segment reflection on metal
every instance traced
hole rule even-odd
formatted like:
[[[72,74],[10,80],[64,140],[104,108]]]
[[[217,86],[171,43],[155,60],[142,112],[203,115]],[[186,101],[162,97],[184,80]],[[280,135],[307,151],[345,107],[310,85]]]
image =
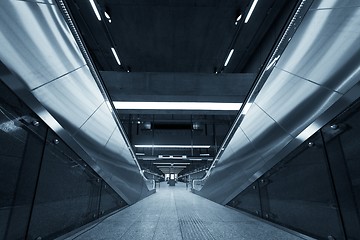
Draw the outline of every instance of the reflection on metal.
[[[338,129],[338,125],[336,124],[334,124],[329,127],[332,127],[330,128],[334,130]]]
[[[280,55],[279,55],[269,63],[265,69],[265,71],[267,71],[271,68],[274,67],[280,57]]]
[[[57,5],[50,1],[40,3],[29,1],[6,1],[0,1],[0,42],[1,78],[8,85],[69,145],[119,194],[130,204],[149,194],[143,179],[147,179],[141,171],[139,165],[115,113],[114,108],[102,83],[80,38],[63,1],[59,0]]]
[[[37,127],[38,126],[40,125],[39,121],[34,120],[32,123],[32,125]]]
[[[324,125],[354,100],[360,97],[359,85],[360,73],[359,69],[360,63],[360,31],[358,27],[360,23],[360,7],[350,7],[342,1],[334,1],[333,7],[325,9],[319,9],[318,5],[324,1],[315,1],[311,7],[312,1],[301,1],[298,8],[274,51],[265,66],[271,66],[267,72],[265,67],[259,77],[255,86],[245,102],[252,104],[245,115],[243,106],[240,110],[236,120],[222,146],[226,151],[220,151],[216,157],[220,161],[214,161],[204,178],[193,181],[193,187],[200,189],[199,194],[219,203],[225,204],[259,177]],[[276,56],[282,56],[271,65]]]

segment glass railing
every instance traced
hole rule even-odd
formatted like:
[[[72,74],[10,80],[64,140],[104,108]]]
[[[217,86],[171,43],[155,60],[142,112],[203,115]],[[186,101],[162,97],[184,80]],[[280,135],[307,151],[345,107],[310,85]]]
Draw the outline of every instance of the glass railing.
[[[93,221],[127,205],[125,201],[82,159],[69,147],[43,122],[29,109],[0,81],[0,179],[1,183],[0,188],[0,239],[53,239]]]
[[[318,239],[359,239],[360,233],[360,219],[359,215],[360,209],[360,157],[360,139],[360,100],[358,102],[323,127],[278,163],[230,201],[227,205],[241,210]]]

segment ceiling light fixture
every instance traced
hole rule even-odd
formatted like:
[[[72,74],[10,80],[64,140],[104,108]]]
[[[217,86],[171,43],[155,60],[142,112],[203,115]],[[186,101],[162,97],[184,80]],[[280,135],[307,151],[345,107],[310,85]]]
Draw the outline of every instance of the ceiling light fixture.
[[[231,49],[231,50],[225,62],[224,66],[226,67],[229,62],[232,55],[234,51],[234,49]]]
[[[190,165],[190,163],[185,163],[187,162],[183,163],[177,163],[163,162],[155,162],[152,164],[157,165]]]
[[[242,14],[240,14],[236,20],[237,21],[241,20],[242,16]]]
[[[171,156],[158,155],[158,158],[163,159],[185,159],[188,157],[185,155],[181,156],[177,156],[169,155]]]
[[[111,19],[109,14],[105,11],[104,14],[106,18],[107,18],[109,23],[111,23]]]
[[[212,146],[208,145],[135,145],[136,148],[209,148]]]
[[[242,14],[240,14],[237,18],[235,22],[235,24],[236,26],[241,19],[242,17]]]
[[[114,48],[111,48],[113,54],[119,66],[120,64],[121,66],[121,63],[116,52]]]
[[[101,21],[101,17],[99,12],[94,1],[95,0],[89,0],[90,3],[96,16],[99,21]]]
[[[186,166],[171,166],[171,168],[186,168]],[[169,168],[168,166],[156,166],[160,169]]]
[[[258,0],[254,0],[248,13],[246,17],[244,22],[247,23],[249,20],[257,4]]]
[[[242,103],[225,103],[203,102],[134,102],[118,101],[114,101],[113,103],[116,109],[120,109],[125,110],[123,109],[134,110],[190,110],[211,111],[238,111],[240,108]]]
[[[202,153],[204,154],[200,154],[200,156],[210,156],[210,154],[208,153]]]

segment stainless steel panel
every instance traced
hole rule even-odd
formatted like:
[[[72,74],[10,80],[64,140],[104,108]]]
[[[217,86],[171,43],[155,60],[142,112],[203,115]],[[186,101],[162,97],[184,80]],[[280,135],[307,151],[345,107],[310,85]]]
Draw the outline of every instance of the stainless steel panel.
[[[354,1],[315,1],[314,9],[332,4],[331,9],[311,10],[305,17],[277,63],[275,68],[255,99],[235,133],[236,138],[230,141],[229,145],[220,159],[204,180],[205,184],[198,194],[220,203],[225,204],[298,146],[326,123],[346,108],[345,103],[349,104],[360,96],[358,88],[360,64],[359,47],[359,27],[360,23],[359,8],[349,7]],[[241,140],[241,130],[245,134]],[[348,7],[343,8],[346,3]]]
[[[248,180],[258,168],[258,164],[262,164],[263,160],[258,151],[256,151],[252,144],[244,134],[241,129],[238,129],[235,135],[237,140],[230,143],[231,147],[230,148],[226,148],[224,153],[218,162],[212,170],[210,176],[207,180],[198,195],[200,195],[219,203],[223,203],[227,197],[231,195],[239,189],[239,184],[249,181]]]
[[[334,8],[353,7],[360,7],[360,1],[358,0],[315,0],[311,7],[311,9],[323,9]]]
[[[147,187],[126,145],[113,119],[108,116],[108,109],[105,102],[84,125],[75,137],[76,141],[81,145],[83,149],[90,154],[104,174],[106,180],[114,184],[117,188],[120,195],[130,204],[134,203],[143,197],[149,194]]]
[[[327,109],[343,95],[337,93],[313,83],[283,71],[279,69],[275,68],[272,72],[256,99],[255,103],[291,135],[295,137],[301,132],[323,112]]]
[[[0,3],[0,59],[8,68],[22,78],[29,88],[33,89],[39,86],[68,73],[86,64],[81,55],[75,41],[70,32],[59,11],[57,11],[57,6],[52,4],[52,0],[48,5],[43,3],[39,4],[32,2],[3,0]]]
[[[360,7],[344,7],[342,3],[338,9],[338,5],[334,4],[332,9],[310,10],[282,55],[276,67],[313,82],[338,92],[344,93],[359,80],[360,76]]]
[[[106,152],[111,153],[112,153],[117,157],[121,156],[123,158],[123,162],[125,162],[129,164],[134,164],[134,161],[128,148],[128,147],[125,142],[121,135],[121,134],[118,128],[116,128],[112,134],[111,137],[107,143],[105,147],[106,148]]]
[[[77,131],[96,110],[104,101],[104,100],[95,82],[94,82],[90,72],[86,65],[81,68],[43,86],[32,91],[35,96],[66,130],[73,134]],[[110,114],[106,115],[112,119]]]
[[[252,104],[251,110],[249,110],[240,126],[240,127],[245,134],[250,140],[256,149],[263,156],[264,160],[268,160],[272,157],[288,143],[290,142],[293,137],[288,133],[266,113],[260,108],[256,104]]]
[[[52,128],[118,193],[130,204],[135,202],[151,193],[147,188],[142,175],[129,149],[124,147],[126,141],[120,132],[112,111],[112,107],[108,106],[107,96],[103,89],[94,72],[89,70],[73,36],[57,6],[42,2],[11,1],[5,0],[0,2],[0,75],[6,79],[8,85]],[[116,152],[114,147],[116,143],[121,143],[121,150]],[[92,65],[87,61],[92,70]]]
[[[80,144],[87,148],[93,149],[99,147],[94,151],[101,153],[101,152],[110,138],[115,128],[117,128],[116,124],[109,111],[108,107],[104,101],[103,103],[89,118],[81,127],[78,132],[73,136],[78,139]]]

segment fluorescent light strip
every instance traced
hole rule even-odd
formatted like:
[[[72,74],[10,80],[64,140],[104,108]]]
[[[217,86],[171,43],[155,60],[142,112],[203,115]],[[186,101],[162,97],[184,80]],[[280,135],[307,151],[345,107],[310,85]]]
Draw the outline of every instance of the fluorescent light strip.
[[[160,169],[162,169],[167,168],[165,169],[171,168],[168,166],[156,166]],[[172,169],[173,168],[186,168],[186,166],[171,166]]]
[[[185,159],[188,157],[186,155],[182,156],[175,156],[169,155],[171,156],[158,155],[158,158],[163,159]]]
[[[232,55],[234,51],[234,49],[231,49],[231,50],[225,62],[224,66],[226,67],[229,62]]]
[[[121,66],[121,63],[116,52],[114,48],[111,48],[113,54],[119,66],[120,64]]]
[[[95,0],[89,0],[90,3],[96,16],[99,21],[101,21],[101,17],[99,12],[94,1]]]
[[[156,162],[152,164],[157,165],[172,165],[170,164],[179,165],[190,165],[190,163],[168,163]]]
[[[240,14],[236,20],[237,21],[241,20],[242,16],[242,14]]]
[[[210,145],[135,145],[136,148],[210,148]]]
[[[249,20],[255,8],[258,1],[259,0],[254,0],[248,13],[246,17],[244,22],[247,23]]]
[[[114,101],[113,103],[116,109],[120,109],[143,110],[205,110],[231,110],[238,111],[240,108],[242,103],[231,103],[197,102],[132,102]]]

